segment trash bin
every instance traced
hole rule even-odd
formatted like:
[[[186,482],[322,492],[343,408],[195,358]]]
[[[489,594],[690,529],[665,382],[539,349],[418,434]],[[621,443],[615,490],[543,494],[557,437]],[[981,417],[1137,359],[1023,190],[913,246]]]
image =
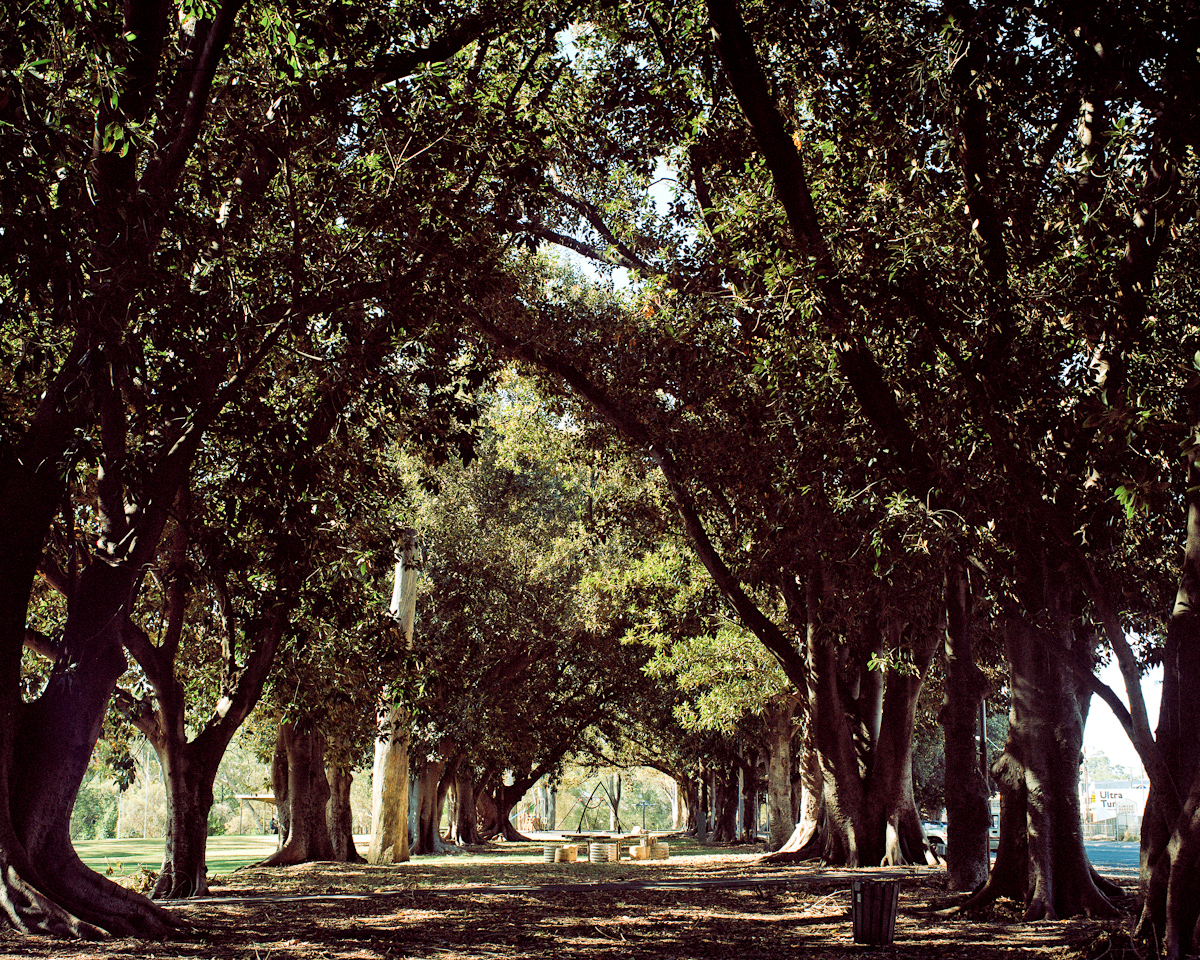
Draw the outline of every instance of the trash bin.
[[[852,903],[853,937],[855,943],[869,945],[885,945],[893,942],[898,905],[899,879],[880,880],[856,879],[852,882]]]

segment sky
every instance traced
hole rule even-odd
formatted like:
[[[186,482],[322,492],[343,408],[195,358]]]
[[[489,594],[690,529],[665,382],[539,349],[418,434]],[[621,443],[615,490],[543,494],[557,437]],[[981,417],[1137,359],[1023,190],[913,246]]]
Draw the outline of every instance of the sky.
[[[1141,772],[1142,765],[1128,737],[1108,706],[1094,695],[1084,733],[1084,748],[1086,756],[1102,751],[1115,763]],[[1153,730],[1157,723],[1158,708],[1161,695],[1162,667],[1155,667],[1144,676],[1142,684],[1143,694],[1146,701],[1150,724]],[[1111,663],[1099,671],[1099,678],[1116,691],[1122,702],[1127,703],[1122,679],[1115,663]]]

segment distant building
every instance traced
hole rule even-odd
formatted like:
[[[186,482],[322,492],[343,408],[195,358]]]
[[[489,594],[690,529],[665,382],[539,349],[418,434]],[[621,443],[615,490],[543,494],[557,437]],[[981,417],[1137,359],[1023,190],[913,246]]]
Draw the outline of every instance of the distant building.
[[[1080,801],[1082,825],[1085,839],[1134,839],[1140,837],[1141,824],[1149,790],[1149,782],[1146,778],[1118,780],[1092,781],[1084,775],[1080,777]]]

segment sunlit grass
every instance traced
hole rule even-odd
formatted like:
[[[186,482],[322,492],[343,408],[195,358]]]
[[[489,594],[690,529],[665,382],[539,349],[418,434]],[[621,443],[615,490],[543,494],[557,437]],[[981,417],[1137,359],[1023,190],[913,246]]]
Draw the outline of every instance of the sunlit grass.
[[[75,841],[74,846],[84,863],[98,872],[115,876],[134,875],[145,869],[157,872],[162,865],[164,842],[162,838],[138,839]],[[260,861],[276,850],[276,836],[237,836],[209,837],[207,847],[208,875],[225,875],[240,867]]]

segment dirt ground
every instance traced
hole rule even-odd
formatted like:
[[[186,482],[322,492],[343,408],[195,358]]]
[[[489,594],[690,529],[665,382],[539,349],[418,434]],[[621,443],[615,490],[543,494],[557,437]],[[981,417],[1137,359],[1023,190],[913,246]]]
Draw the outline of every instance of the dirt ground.
[[[0,958],[208,960],[379,960],[397,958],[449,960],[534,957],[709,958],[840,958],[882,956],[919,960],[993,960],[1027,956],[1081,960],[1135,960],[1124,931],[1130,922],[1079,920],[1022,924],[1014,904],[1001,903],[983,917],[947,917],[939,913],[962,898],[947,891],[945,871],[933,868],[846,871],[807,866],[765,866],[752,853],[724,851],[647,863],[542,863],[540,845],[514,855],[511,851],[500,862],[468,856],[385,867],[314,864],[271,870],[251,868],[219,880],[210,899],[170,905],[193,929],[170,941],[112,940],[100,943],[72,943],[0,932]],[[872,948],[853,943],[849,885],[853,876],[901,878],[900,908],[893,945]],[[1132,895],[1118,905],[1133,911]]]

